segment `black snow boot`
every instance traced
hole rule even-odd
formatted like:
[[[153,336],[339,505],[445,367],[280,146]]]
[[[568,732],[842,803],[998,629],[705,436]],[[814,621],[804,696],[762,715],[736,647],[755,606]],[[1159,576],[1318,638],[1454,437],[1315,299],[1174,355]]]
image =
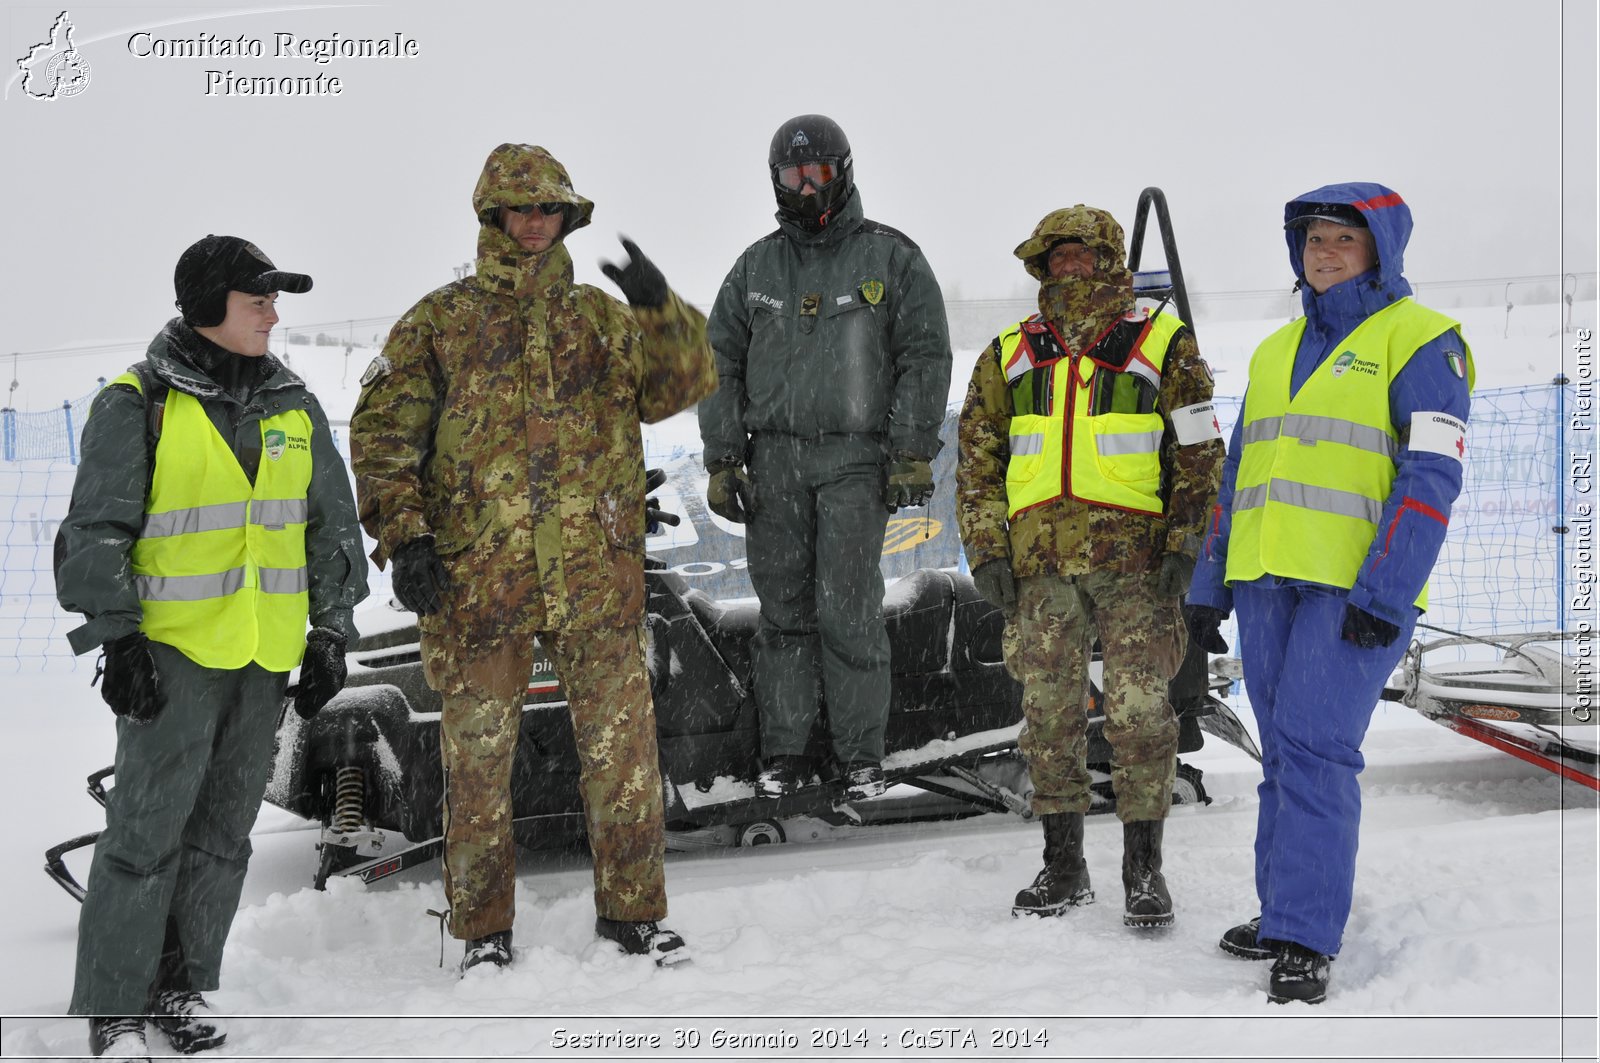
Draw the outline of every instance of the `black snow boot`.
[[[866,799],[882,795],[887,789],[884,771],[879,763],[869,761],[851,762],[845,772],[845,799],[854,800]]]
[[[1016,895],[1012,911],[1014,917],[1026,914],[1045,916],[1059,916],[1066,907],[1091,904],[1094,896],[1083,854],[1084,818],[1083,813],[1047,813],[1041,817],[1045,837],[1044,866],[1031,885]]]
[[[1296,1001],[1312,1004],[1322,1003],[1326,996],[1330,972],[1330,957],[1294,942],[1283,942],[1270,973],[1268,997],[1269,1002],[1281,1004]]]
[[[1260,915],[1225,932],[1218,943],[1218,947],[1225,952],[1241,958],[1254,961],[1275,959],[1278,954],[1278,949],[1259,941]]]
[[[809,782],[808,761],[804,756],[778,755],[767,759],[763,769],[758,775],[755,785],[756,795],[762,797],[779,797],[794,793]]]
[[[150,1063],[149,1049],[145,1037],[145,1020],[139,1017],[89,1018],[89,1047],[92,1056],[110,1059],[133,1060]]]
[[[465,952],[460,968],[462,975],[475,966],[486,963],[502,968],[508,967],[513,963],[512,940],[512,931],[508,929],[467,941],[465,948]]]
[[[629,955],[652,956],[657,966],[667,967],[689,962],[691,957],[682,938],[675,932],[661,927],[654,921],[619,921],[597,916],[596,932],[599,937],[615,942]]]
[[[1171,899],[1162,871],[1162,840],[1164,820],[1124,822],[1124,849],[1122,875],[1125,892],[1124,925],[1138,928],[1152,928],[1170,926],[1175,920]]]
[[[225,1027],[200,994],[195,991],[173,989],[159,992],[152,997],[148,1007],[152,1022],[168,1039],[175,1051],[184,1054],[190,1054],[220,1046],[228,1039]]]

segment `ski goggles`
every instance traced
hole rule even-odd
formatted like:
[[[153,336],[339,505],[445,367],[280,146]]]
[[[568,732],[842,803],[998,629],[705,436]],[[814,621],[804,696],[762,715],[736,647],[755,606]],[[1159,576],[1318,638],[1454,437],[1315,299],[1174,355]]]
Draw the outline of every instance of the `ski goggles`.
[[[563,203],[547,202],[548,203],[524,204],[506,207],[506,209],[517,214],[528,215],[532,214],[536,211],[545,216],[551,216],[565,213],[568,205]]]
[[[814,187],[820,190],[842,176],[844,169],[839,160],[825,159],[793,164],[786,164],[774,168],[774,177],[781,186],[792,191],[799,191],[805,183],[809,182]]]

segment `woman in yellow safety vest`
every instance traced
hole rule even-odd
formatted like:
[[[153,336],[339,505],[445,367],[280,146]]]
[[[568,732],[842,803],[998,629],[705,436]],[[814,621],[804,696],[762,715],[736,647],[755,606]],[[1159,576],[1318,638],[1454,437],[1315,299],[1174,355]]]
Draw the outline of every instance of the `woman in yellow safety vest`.
[[[366,568],[348,475],[322,409],[303,382],[267,351],[279,291],[307,292],[312,278],[278,270],[256,246],[237,237],[211,235],[195,243],[179,258],[174,283],[181,311],[150,344],[146,358],[101,391],[86,422],[72,499],[55,546],[57,596],[64,609],[84,614],[87,622],[67,634],[75,653],[104,648],[102,696],[117,716],[116,773],[80,916],[72,1014],[88,1016],[91,1055],[147,1059],[146,1015],[179,1053],[222,1045],[226,1033],[200,994],[217,988],[221,957],[250,857],[249,835],[263,796],[290,671],[301,668],[293,707],[307,720],[338,692],[345,680],[344,647],[356,633],[351,610],[367,593]]]
[[[1259,728],[1264,761],[1256,845],[1256,884],[1262,914],[1225,933],[1219,947],[1242,958],[1273,960],[1267,997],[1274,1002],[1321,1002],[1350,910],[1359,820],[1362,739],[1384,684],[1409,642],[1462,480],[1473,357],[1456,321],[1411,301],[1401,259],[1413,225],[1409,208],[1398,194],[1379,184],[1358,182],[1325,186],[1287,203],[1284,228],[1305,314],[1268,337],[1253,355],[1244,407],[1232,435],[1222,486],[1187,599],[1186,614],[1196,641],[1210,652],[1226,651],[1218,627],[1236,606],[1246,687]]]

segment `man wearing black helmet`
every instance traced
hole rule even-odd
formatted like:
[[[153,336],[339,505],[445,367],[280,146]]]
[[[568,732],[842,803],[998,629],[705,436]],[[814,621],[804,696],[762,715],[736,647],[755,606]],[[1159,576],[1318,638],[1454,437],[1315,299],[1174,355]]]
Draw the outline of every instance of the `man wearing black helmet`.
[[[821,115],[801,115],[779,126],[768,154],[780,228],[745,249],[721,287],[707,326],[719,373],[719,389],[699,405],[710,506],[723,520],[745,525],[750,575],[761,604],[761,621],[753,643],[755,693],[760,712],[763,766],[756,787],[763,796],[781,796],[807,784],[816,768],[806,750],[822,699],[826,704],[835,766],[849,797],[872,797],[885,789],[881,763],[890,689],[890,651],[881,611],[883,582],[879,566],[887,517],[902,507],[925,506],[934,491],[930,463],[941,447],[938,434],[948,395],[951,355],[942,296],[923,254],[907,236],[864,217],[848,138],[835,122]]]

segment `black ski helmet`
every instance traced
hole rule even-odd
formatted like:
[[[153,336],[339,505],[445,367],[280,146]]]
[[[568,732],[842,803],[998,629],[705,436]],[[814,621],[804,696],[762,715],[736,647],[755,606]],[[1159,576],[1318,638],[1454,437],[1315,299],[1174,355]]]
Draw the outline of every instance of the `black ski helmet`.
[[[815,233],[825,227],[832,215],[848,201],[853,189],[853,168],[851,148],[846,135],[836,122],[823,115],[807,114],[792,118],[781,125],[774,135],[769,150],[769,171],[781,217]],[[780,170],[785,166],[830,160],[838,167],[840,175],[822,187],[806,193],[785,186],[779,178]]]

